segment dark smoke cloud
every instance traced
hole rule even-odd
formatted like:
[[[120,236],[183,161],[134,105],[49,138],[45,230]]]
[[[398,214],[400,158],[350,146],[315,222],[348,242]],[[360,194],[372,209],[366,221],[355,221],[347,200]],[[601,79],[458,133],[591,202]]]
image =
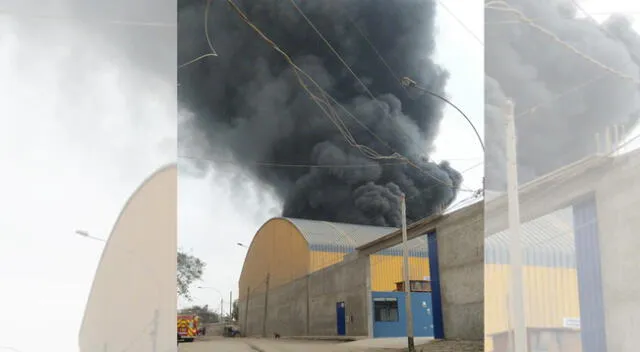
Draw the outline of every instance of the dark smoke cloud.
[[[283,216],[352,223],[399,226],[400,222],[398,197],[403,191],[407,196],[408,219],[415,220],[428,215],[454,199],[463,177],[445,162],[436,164],[423,157],[433,143],[442,114],[443,103],[430,97],[413,93],[411,98],[387,70],[351,22],[355,21],[398,75],[412,77],[434,92],[442,94],[449,74],[431,60],[434,49],[434,2],[423,0],[386,1],[382,0],[353,0],[297,1],[302,9],[380,100],[380,104],[373,102],[287,0],[237,1],[251,20],[265,32],[323,87],[392,148],[420,165],[421,171],[406,165],[393,165],[369,159],[347,144],[334,126],[299,86],[290,68],[280,55],[258,38],[225,1],[214,1],[210,11],[209,28],[218,55],[179,70],[179,99],[195,115],[194,128],[206,136],[207,147],[194,144],[187,129],[180,128],[180,150],[202,149],[213,159],[229,154],[248,172],[276,193],[284,202]],[[204,0],[180,0],[179,5],[179,62],[186,62],[209,51],[204,36]],[[359,143],[370,147],[385,156],[392,151],[344,114],[343,119]],[[361,168],[277,168],[255,167],[256,160],[292,164],[333,165],[368,164]],[[427,173],[442,181],[436,182]]]
[[[550,102],[538,108],[534,113],[518,117],[516,123],[518,138],[518,162],[520,182],[525,182],[597,152],[595,133],[604,133],[605,127],[617,124],[624,127],[629,131],[636,121],[639,108],[638,88],[634,82],[622,79],[585,60],[544,34],[524,23],[513,23],[517,16],[487,8],[485,15],[486,24],[485,37],[486,107],[485,114],[487,150],[486,159],[486,188],[501,190],[505,187],[504,122],[501,110],[505,95],[515,101],[516,115],[544,102]],[[577,10],[570,1],[550,0],[509,0],[508,3],[563,40],[594,59],[638,80],[640,63],[632,55],[640,56],[640,38],[625,17],[614,16],[602,25],[607,34],[589,19],[576,18]],[[554,101],[557,95],[579,85],[583,86]]]

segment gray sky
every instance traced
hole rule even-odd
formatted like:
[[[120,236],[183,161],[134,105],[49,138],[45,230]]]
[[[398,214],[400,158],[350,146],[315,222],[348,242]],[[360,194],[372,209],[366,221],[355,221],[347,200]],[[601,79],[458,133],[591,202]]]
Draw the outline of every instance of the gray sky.
[[[279,203],[267,192],[258,189],[256,185],[247,180],[243,189],[232,189],[228,178],[240,177],[230,171],[218,174],[212,172],[203,179],[185,177],[180,179],[180,224],[179,247],[205,260],[208,264],[203,281],[200,285],[216,289],[193,289],[193,304],[208,304],[216,310],[220,308],[220,292],[224,297],[225,312],[228,312],[228,298],[230,289],[237,298],[238,281],[247,249],[235,245],[239,242],[249,245],[257,229],[268,219],[279,215]],[[437,61],[452,72],[447,89],[450,99],[467,114],[483,136],[483,100],[484,54],[482,45],[443,8],[439,6],[437,20],[439,29]],[[441,125],[440,134],[436,142],[437,151],[433,156],[436,160],[450,159],[453,166],[462,171],[474,166],[472,170],[464,173],[465,179],[464,188],[480,189],[483,172],[483,154],[477,138],[465,119],[452,108],[447,108],[446,117]],[[479,38],[483,38],[483,4],[442,0],[443,4],[450,10]],[[471,195],[461,192],[458,201]]]
[[[84,24],[62,20],[28,20],[22,15],[49,15],[33,10],[16,14],[0,12],[0,163],[5,166],[0,187],[0,205],[3,215],[0,219],[0,285],[2,292],[0,303],[0,346],[10,346],[24,352],[60,351],[76,352],[78,331],[95,270],[104,244],[74,235],[75,229],[84,229],[97,237],[107,238],[125,201],[144,179],[161,166],[176,158],[175,82],[161,80],[141,70],[126,59],[124,53],[113,48],[113,42],[99,37],[96,33],[107,31],[111,26],[91,27],[97,31],[87,31]],[[165,49],[175,52],[175,39],[169,38]]]

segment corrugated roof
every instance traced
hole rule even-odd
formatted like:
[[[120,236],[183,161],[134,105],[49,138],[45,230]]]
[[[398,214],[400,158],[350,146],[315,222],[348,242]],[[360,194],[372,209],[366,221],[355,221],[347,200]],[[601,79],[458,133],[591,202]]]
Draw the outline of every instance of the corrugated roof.
[[[360,225],[290,218],[285,218],[297,227],[308,243],[312,250],[323,251],[330,251],[351,252],[357,247],[372,241],[397,230],[397,228]],[[408,242],[410,249],[410,255],[415,256],[426,256],[428,250],[426,236],[422,236]],[[380,252],[379,254],[398,255],[402,255],[402,246],[398,245]]]
[[[576,264],[574,241],[573,220],[573,208],[565,208],[525,223],[521,227],[524,251],[524,265],[575,268]],[[326,251],[351,252],[357,247],[372,241],[397,230],[397,228],[360,225],[290,218],[286,218],[299,230],[309,244],[311,250]],[[508,264],[510,260],[509,255],[509,242],[510,234],[508,229],[485,238],[485,262],[492,264]],[[410,255],[424,257],[428,254],[427,235],[409,241]],[[379,252],[379,254],[394,255],[402,255],[402,246],[398,245]]]
[[[521,225],[525,265],[575,268],[575,254],[573,220],[573,208],[565,208],[528,222]],[[508,229],[485,238],[485,263],[509,264],[509,244],[510,234]]]

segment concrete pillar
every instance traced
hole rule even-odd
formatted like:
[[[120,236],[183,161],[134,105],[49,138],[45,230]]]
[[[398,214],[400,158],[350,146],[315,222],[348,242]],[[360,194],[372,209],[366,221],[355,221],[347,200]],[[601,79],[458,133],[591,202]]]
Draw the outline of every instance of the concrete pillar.
[[[606,351],[613,352],[628,352],[637,351],[640,344],[640,336],[637,332],[640,325],[638,318],[640,314],[640,260],[638,256],[640,252],[640,217],[638,211],[640,207],[640,179],[638,175],[639,170],[624,168],[620,168],[607,174],[600,184],[596,193],[601,258],[602,292],[604,311],[604,321],[606,336]],[[583,352],[586,346],[583,342]]]

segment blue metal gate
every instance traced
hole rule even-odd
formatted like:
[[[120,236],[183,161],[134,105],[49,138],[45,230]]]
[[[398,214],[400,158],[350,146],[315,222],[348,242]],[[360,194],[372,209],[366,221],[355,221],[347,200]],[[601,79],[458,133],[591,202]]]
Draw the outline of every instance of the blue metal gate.
[[[573,209],[576,258],[580,306],[580,320],[582,347],[583,352],[607,352],[605,327],[601,267],[600,247],[596,201],[593,196],[581,202],[574,205]]]

